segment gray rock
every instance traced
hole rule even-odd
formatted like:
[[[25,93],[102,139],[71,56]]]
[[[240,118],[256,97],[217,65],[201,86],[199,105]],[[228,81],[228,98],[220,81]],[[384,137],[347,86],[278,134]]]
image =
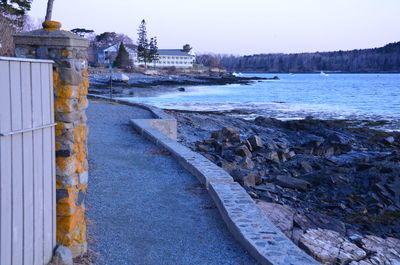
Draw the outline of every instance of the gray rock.
[[[385,143],[389,144],[393,144],[395,142],[395,138],[392,136],[390,136],[384,139]]]
[[[216,139],[220,138],[220,131],[213,131],[211,134],[211,138]]]
[[[240,142],[240,138],[239,129],[235,127],[223,127],[221,131],[221,135],[224,139],[222,140],[227,141],[236,142]]]
[[[272,140],[268,140],[267,142],[266,140],[265,147],[270,150],[274,150],[278,149],[278,147],[276,143]],[[262,145],[262,142],[261,143]]]
[[[226,126],[222,128],[221,132],[223,136],[229,136],[230,134],[239,133],[239,129],[235,127],[227,126]]]
[[[301,229],[294,227],[296,228],[293,228],[292,232],[291,237],[290,237],[293,242],[297,245],[299,245],[299,242],[301,238],[304,233],[305,232]]]
[[[311,229],[315,229],[319,228],[332,230],[344,236],[346,235],[346,228],[344,223],[337,219],[320,213],[314,212],[305,213],[303,212],[298,212],[294,217],[294,222],[295,226],[305,231]]]
[[[253,151],[256,151],[262,148],[263,147],[263,143],[261,138],[258,136],[254,135],[252,136],[247,139],[249,142],[251,146]]]
[[[51,264],[54,265],[73,265],[73,258],[70,249],[64,246],[57,246],[54,252],[54,253]]]
[[[253,161],[248,157],[244,157],[240,164],[240,167],[246,169],[253,169],[255,166]]]
[[[286,154],[284,150],[279,150],[278,153],[279,158],[282,163],[283,161],[283,163],[287,161],[286,156]]]
[[[343,135],[338,133],[332,133],[327,137],[327,141],[332,144],[349,144],[350,140]]]
[[[224,161],[225,162],[222,162],[218,163],[218,167],[219,166],[225,170],[228,171],[233,171],[238,169],[238,165]]]
[[[314,150],[313,151],[312,153],[319,156],[330,156],[335,154],[335,148],[333,146],[325,145],[321,147]]]
[[[294,151],[290,151],[286,154],[286,158],[289,160],[296,156],[296,153]]]
[[[307,173],[309,173],[313,171],[313,169],[311,165],[307,162],[303,160],[304,161],[300,161],[300,165],[303,170]]]
[[[371,253],[375,253],[368,259],[372,264],[400,264],[400,240],[398,239],[389,237],[385,239],[378,237],[369,235],[361,240],[361,245],[363,249]]]
[[[292,235],[293,223],[293,219],[295,214],[295,210],[288,206],[274,203],[270,203],[262,201],[258,201],[257,204],[261,209],[266,216],[270,220],[283,232],[290,238]]]
[[[203,154],[204,157],[211,161],[215,163],[217,160],[217,159],[214,155],[208,154]]]
[[[249,141],[247,140],[246,139],[243,143],[249,150],[250,151],[252,152],[253,150],[251,145]]]
[[[307,137],[303,139],[300,139],[300,142],[305,146],[314,147],[318,147],[324,143],[325,141],[326,140],[322,137],[316,135],[310,134],[311,135],[307,135]]]
[[[244,145],[243,145],[239,147],[235,150],[235,152],[236,154],[241,156],[243,157],[247,157],[251,158],[252,156],[252,154],[248,148]]]
[[[260,154],[268,160],[275,162],[279,164],[281,162],[279,156],[279,155],[276,151],[272,151],[267,153],[264,153]]]
[[[302,248],[307,252],[313,257],[319,261],[325,264],[348,264],[349,262],[361,260],[367,256],[367,253],[356,245],[352,243],[346,239],[338,233],[334,231],[325,229],[310,229],[300,238],[299,245]]]
[[[310,183],[307,181],[301,179],[295,178],[288,176],[284,175],[280,175],[278,176],[277,176],[275,181],[279,186],[289,188],[302,190],[304,191],[311,187],[311,183]]]
[[[202,144],[197,144],[197,151],[204,152],[210,152],[210,148],[206,145]]]
[[[236,170],[231,172],[231,176],[233,177],[235,181],[239,182],[241,185],[251,187],[255,187],[256,185],[257,179],[258,177],[256,172],[254,172],[247,170]]]

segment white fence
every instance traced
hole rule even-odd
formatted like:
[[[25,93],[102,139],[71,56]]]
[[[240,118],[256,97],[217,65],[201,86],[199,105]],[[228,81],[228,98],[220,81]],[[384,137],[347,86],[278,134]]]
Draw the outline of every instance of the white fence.
[[[30,60],[0,57],[0,240],[0,265],[40,264],[46,264],[50,261],[55,243],[55,169],[53,91],[52,76],[52,61]]]

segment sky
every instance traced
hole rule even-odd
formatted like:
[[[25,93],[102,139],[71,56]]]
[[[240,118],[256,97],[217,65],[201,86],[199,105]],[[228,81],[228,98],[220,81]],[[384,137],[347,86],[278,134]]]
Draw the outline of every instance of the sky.
[[[239,55],[263,53],[288,53],[345,50],[380,47],[388,43],[400,41],[400,0],[197,0],[141,0],[54,0],[53,19],[62,23],[64,29],[83,28],[95,30],[97,34],[108,31],[127,34],[135,41],[137,37],[137,29],[142,19],[147,20],[148,37],[157,36],[159,48],[180,48],[188,42],[198,54],[207,52]],[[47,4],[47,0],[34,0],[29,15],[38,19],[44,17]]]

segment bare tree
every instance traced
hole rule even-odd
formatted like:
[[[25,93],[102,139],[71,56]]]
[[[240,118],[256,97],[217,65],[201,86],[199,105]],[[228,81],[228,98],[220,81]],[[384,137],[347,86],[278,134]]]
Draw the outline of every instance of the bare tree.
[[[50,20],[52,19],[52,15],[53,7],[54,0],[48,0],[47,6],[47,10],[45,20],[48,21],[46,20]]]

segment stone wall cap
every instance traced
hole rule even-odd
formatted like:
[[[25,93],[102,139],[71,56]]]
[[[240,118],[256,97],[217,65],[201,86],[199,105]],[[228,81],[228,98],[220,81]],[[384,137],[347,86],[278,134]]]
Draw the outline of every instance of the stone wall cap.
[[[63,30],[55,30],[51,31],[43,29],[38,29],[28,32],[24,32],[15,34],[14,36],[22,37],[27,36],[25,37],[34,36],[57,38],[71,38],[76,39],[87,40],[69,31]]]
[[[0,61],[13,61],[22,62],[39,63],[49,63],[53,64],[55,62],[51,60],[35,59],[31,59],[15,57],[0,57]]]
[[[20,33],[14,35],[15,44],[26,45],[51,46],[68,46],[83,47],[88,48],[88,40],[79,36],[68,31],[62,30],[55,30],[51,31],[42,29],[38,29],[30,32],[26,32]]]

